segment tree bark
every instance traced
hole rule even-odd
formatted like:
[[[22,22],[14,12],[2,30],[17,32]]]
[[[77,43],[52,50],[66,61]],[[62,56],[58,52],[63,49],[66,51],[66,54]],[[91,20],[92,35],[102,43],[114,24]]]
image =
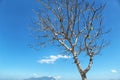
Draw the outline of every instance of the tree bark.
[[[82,74],[82,76],[81,74],[82,80],[87,80],[86,74]]]
[[[75,65],[76,63],[77,68],[82,79],[83,80],[87,80],[87,78],[86,74],[91,68],[93,61],[93,56],[90,56],[89,63],[86,69],[84,71],[82,68],[80,64],[80,60],[79,62],[78,57],[75,53],[73,54],[74,60]]]
[[[75,60],[76,62],[75,63],[78,69],[80,75],[82,79],[83,80],[87,80],[86,73],[83,71],[77,58]]]
[[[80,74],[83,72],[82,67],[81,68],[80,63],[76,55],[72,55],[74,56],[74,63],[75,63]]]
[[[74,62],[76,65],[80,75],[82,79],[83,80],[87,80],[86,73],[85,74],[84,69],[83,71],[79,61],[77,57],[78,56],[74,54],[73,57],[74,55]]]

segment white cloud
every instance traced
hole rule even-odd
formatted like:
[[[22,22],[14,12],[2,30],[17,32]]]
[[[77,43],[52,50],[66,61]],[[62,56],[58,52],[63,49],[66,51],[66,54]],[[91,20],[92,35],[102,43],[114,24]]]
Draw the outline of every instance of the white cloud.
[[[61,76],[55,76],[54,78],[57,80],[61,79]]]
[[[113,73],[117,73],[118,71],[114,69],[112,69],[111,72]]]
[[[39,74],[33,73],[33,76],[35,76]]]
[[[67,59],[72,57],[65,55],[58,55],[56,56],[52,55],[44,59],[39,60],[38,62],[41,63],[45,63],[49,64],[52,63],[52,64],[57,60],[62,58],[63,59]]]
[[[37,73],[33,73],[32,76],[36,78],[41,76],[40,75],[40,74]]]

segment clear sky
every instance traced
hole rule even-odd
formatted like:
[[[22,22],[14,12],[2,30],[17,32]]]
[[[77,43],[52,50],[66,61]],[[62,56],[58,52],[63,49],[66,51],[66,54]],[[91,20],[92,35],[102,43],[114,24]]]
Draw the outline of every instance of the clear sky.
[[[3,79],[7,79],[5,78],[12,79],[10,78],[18,79],[25,78],[43,76],[51,76],[59,78],[61,80],[80,80],[79,74],[76,67],[73,62],[71,57],[67,56],[63,56],[59,54],[60,50],[61,49],[52,46],[48,46],[37,51],[28,47],[27,45],[31,42],[31,37],[28,28],[32,22],[32,21],[34,17],[35,16],[33,11],[31,10],[33,9],[37,10],[38,9],[40,4],[35,0],[0,0],[0,80]],[[107,5],[103,13],[104,17],[104,24],[106,28],[111,28],[112,30],[107,37],[108,40],[112,43],[107,47],[98,55],[94,58],[94,63],[90,72],[87,74],[89,79],[90,80],[94,79],[95,80],[99,80],[120,79],[120,28],[120,4],[118,0],[106,0],[107,4]],[[86,63],[85,58],[81,58],[83,59],[81,60],[83,64]]]

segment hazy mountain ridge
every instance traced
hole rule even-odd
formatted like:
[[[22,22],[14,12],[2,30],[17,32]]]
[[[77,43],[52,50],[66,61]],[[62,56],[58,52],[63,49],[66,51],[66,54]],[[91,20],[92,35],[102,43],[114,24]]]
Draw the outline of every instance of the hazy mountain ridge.
[[[52,77],[48,77],[44,76],[46,77],[40,77],[36,78],[32,77],[33,78],[23,79],[26,80],[56,80],[56,79]]]

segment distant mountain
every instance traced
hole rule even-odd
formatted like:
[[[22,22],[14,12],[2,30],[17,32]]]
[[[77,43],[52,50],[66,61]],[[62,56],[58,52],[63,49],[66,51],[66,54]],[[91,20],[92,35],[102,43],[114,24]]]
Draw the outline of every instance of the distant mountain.
[[[36,78],[32,77],[34,78],[24,79],[25,80],[57,80],[55,78],[51,77],[40,77]]]

